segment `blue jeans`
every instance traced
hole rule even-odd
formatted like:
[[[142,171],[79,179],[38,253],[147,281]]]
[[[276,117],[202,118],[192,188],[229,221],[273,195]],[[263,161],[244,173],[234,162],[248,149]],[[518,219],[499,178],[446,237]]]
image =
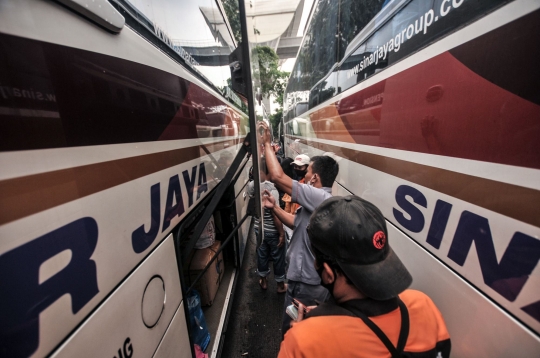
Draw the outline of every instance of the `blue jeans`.
[[[280,247],[278,247],[279,239],[279,233],[271,233],[265,232],[265,235],[260,246],[257,250],[258,262],[258,267],[257,271],[260,277],[266,277],[270,273],[269,264],[270,256],[274,263],[274,277],[277,282],[285,282],[285,265],[286,247],[285,243]]]

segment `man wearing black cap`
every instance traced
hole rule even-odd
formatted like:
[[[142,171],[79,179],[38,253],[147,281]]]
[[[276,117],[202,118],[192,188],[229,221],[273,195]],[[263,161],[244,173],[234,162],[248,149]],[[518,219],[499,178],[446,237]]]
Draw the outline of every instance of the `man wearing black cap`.
[[[445,358],[450,356],[450,338],[441,314],[430,298],[421,292],[407,289],[413,278],[389,245],[385,219],[380,211],[372,204],[356,196],[327,198],[313,213],[307,230],[315,257],[315,266],[323,284],[330,290],[337,304],[326,303],[308,310],[304,317],[304,306],[300,304],[298,320],[288,332],[281,346],[279,357],[417,357]]]

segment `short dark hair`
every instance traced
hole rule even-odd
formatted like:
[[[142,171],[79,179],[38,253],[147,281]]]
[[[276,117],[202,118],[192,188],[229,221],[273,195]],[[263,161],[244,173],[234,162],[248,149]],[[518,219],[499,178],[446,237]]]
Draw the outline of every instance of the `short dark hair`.
[[[286,158],[282,161],[281,166],[283,171],[288,177],[293,178],[293,171],[291,163],[294,161],[292,158]]]
[[[329,156],[316,156],[311,158],[312,166],[312,170],[313,174],[319,175],[323,187],[331,187],[334,181],[338,174],[339,170],[339,166],[335,160]]]

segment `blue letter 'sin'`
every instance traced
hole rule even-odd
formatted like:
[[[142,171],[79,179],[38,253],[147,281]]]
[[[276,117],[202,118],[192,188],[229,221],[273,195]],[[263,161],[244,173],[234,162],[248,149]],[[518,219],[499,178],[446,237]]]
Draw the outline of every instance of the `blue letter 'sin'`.
[[[94,218],[86,217],[70,223],[56,230],[18,247],[0,256],[0,305],[1,309],[0,318],[0,351],[2,356],[11,357],[28,357],[39,347],[39,314],[63,295],[70,294],[73,314],[75,314],[99,292],[97,281],[96,266],[94,261],[90,259],[96,247],[98,238],[98,227]],[[72,254],[71,260],[66,267],[40,285],[39,280],[40,266],[46,261],[66,250],[70,250]]]
[[[540,241],[532,237],[519,232],[514,234],[499,263],[498,263],[488,220],[483,217],[464,210],[461,216],[448,254],[449,258],[459,265],[463,266],[473,242],[475,243],[478,258],[485,285],[486,284],[510,301],[514,301],[525,284],[540,258]]]
[[[150,246],[157,236],[159,231],[160,221],[160,184],[158,183],[152,186],[150,190],[151,194],[151,225],[147,234],[144,229],[144,224],[135,230],[132,234],[132,246],[135,253],[140,253],[146,250]]]
[[[426,242],[439,250],[440,247],[452,207],[452,205],[442,200],[437,200],[431,223],[430,225]]]
[[[405,196],[410,196],[415,203],[427,208],[427,201],[425,196],[418,190],[412,187],[406,185],[402,185],[397,188],[395,196],[396,202],[400,207],[402,209],[410,215],[411,219],[409,220],[404,216],[402,212],[394,208],[393,209],[393,213],[396,220],[405,228],[412,232],[418,233],[424,228],[425,220],[421,211],[414,205],[407,200]]]

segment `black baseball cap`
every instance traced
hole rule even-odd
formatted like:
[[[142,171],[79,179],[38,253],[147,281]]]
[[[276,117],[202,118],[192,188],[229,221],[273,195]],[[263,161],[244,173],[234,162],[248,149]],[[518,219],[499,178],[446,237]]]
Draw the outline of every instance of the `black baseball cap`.
[[[395,297],[409,287],[412,282],[412,277],[401,261],[389,245],[385,218],[377,207],[371,203],[356,196],[351,195],[343,197],[334,196],[324,201],[312,214],[308,228],[308,233],[312,246],[318,251],[324,255],[334,259],[345,274],[360,291],[369,297],[378,300],[385,300]]]

